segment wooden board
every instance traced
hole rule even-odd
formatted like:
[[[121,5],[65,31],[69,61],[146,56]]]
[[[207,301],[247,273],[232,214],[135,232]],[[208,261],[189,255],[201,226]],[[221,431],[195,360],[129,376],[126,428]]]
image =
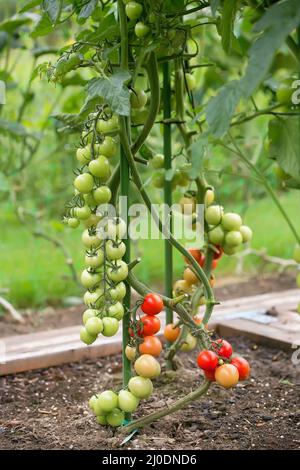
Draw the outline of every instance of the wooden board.
[[[274,294],[267,294],[226,301],[216,307],[209,326],[214,329],[221,335],[246,335],[250,337],[256,342],[263,342],[287,349],[293,344],[300,344],[300,315],[292,311],[300,300],[300,289],[281,292]],[[80,325],[71,327],[23,335],[13,336],[0,340],[0,376],[39,368],[43,368],[76,361],[115,354],[121,352],[121,331],[112,338],[99,337],[93,345],[89,346],[84,345],[79,339],[79,333]],[[266,315],[266,312],[275,308],[278,313],[278,316]],[[164,326],[164,315],[161,315],[162,329]]]

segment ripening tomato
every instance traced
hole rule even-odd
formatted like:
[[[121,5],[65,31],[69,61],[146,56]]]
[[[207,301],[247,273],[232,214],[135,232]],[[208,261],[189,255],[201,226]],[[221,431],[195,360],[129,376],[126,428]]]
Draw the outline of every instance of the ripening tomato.
[[[196,275],[190,268],[186,268],[184,271],[183,276],[183,278],[188,284],[193,285],[198,283],[199,281],[197,276]]]
[[[245,380],[249,377],[250,373],[250,366],[247,360],[242,357],[233,357],[230,363],[236,367],[239,373],[239,380],[241,381]]]
[[[220,259],[222,257],[223,251],[222,247],[220,245],[216,245],[213,247],[217,250],[213,252],[213,259],[216,260]]]
[[[200,368],[204,370],[212,371],[215,370],[218,364],[218,357],[216,353],[212,351],[208,350],[204,350],[199,353],[199,354],[197,358],[197,363]]]
[[[128,387],[131,393],[138,398],[141,399],[150,397],[153,391],[153,385],[150,379],[138,376],[135,376],[130,379],[128,383]]]
[[[136,348],[132,346],[128,345],[127,345],[125,349],[125,354],[127,358],[130,362],[133,362],[135,360],[136,356]]]
[[[140,318],[140,320],[143,324],[141,332],[143,336],[148,336],[153,335],[159,332],[161,325],[159,318],[155,316],[147,315],[145,315]]]
[[[178,337],[180,333],[180,328],[173,323],[172,323],[165,325],[164,334],[164,336],[168,342],[174,342]]]
[[[193,258],[200,264],[202,262],[202,258],[203,254],[202,254],[201,250],[192,248],[189,248],[188,251]],[[187,263],[191,263],[190,262],[186,257],[185,260]]]
[[[151,335],[150,336],[146,336],[144,337],[144,341],[139,346],[139,352],[142,354],[148,354],[152,356],[159,356],[162,350],[162,345],[161,341],[155,336]]]
[[[225,388],[229,388],[233,387],[238,383],[239,379],[239,373],[237,367],[231,364],[224,364],[216,368],[215,373],[215,378],[217,383]]]
[[[134,368],[137,374],[140,376],[151,379],[158,377],[160,375],[161,369],[159,362],[152,356],[148,354],[143,354],[136,360],[134,364]]]
[[[187,281],[182,279],[183,280],[178,280],[174,283],[173,288],[174,297],[182,294],[190,294],[192,291],[192,287]]]
[[[96,316],[95,316],[88,319],[85,324],[86,331],[92,336],[96,336],[102,332],[103,330],[103,323],[101,319]]]
[[[188,333],[183,343],[180,348],[181,351],[185,352],[189,352],[194,349],[197,345],[197,341],[196,337]]]
[[[231,345],[228,341],[225,340],[220,338],[215,342],[216,344],[214,349],[219,356],[226,358],[230,358],[233,352],[233,349]]]
[[[141,310],[145,313],[149,315],[155,315],[161,312],[163,308],[163,302],[161,297],[157,294],[153,293],[148,293],[144,298],[143,304],[141,306]]]

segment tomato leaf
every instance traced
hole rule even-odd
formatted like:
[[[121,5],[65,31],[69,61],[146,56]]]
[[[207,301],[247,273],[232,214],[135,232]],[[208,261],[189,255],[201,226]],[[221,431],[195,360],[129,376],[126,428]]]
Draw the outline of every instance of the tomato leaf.
[[[34,39],[40,36],[44,36],[52,32],[54,28],[47,14],[42,15],[39,20],[36,24],[33,30],[30,35]]]
[[[201,172],[203,168],[203,161],[207,144],[208,136],[207,134],[203,134],[196,142],[194,142],[190,148],[191,154],[191,168],[189,172],[189,174],[190,178],[195,180],[199,175]]]
[[[25,2],[23,6],[19,11],[19,13],[21,13],[26,12],[39,5],[40,5],[40,0],[30,0],[26,2]]]
[[[224,51],[228,53],[231,48],[234,35],[233,34],[234,21],[236,16],[238,0],[227,0],[224,4],[221,21],[221,30],[222,44]]]
[[[29,15],[31,14],[17,14],[8,19],[5,20],[0,23],[0,30],[10,34],[12,34],[20,27],[31,22],[32,22],[33,17]]]
[[[48,16],[52,24],[57,24],[56,23],[60,16],[62,5],[62,0],[43,0],[42,5],[42,9]]]
[[[272,119],[269,123],[270,155],[271,158],[275,159],[283,170],[299,182],[300,180],[300,142],[299,138],[300,132],[300,121],[298,116],[293,117],[289,116],[290,117],[279,117]]]
[[[96,7],[98,2],[98,0],[89,0],[82,8],[79,13],[78,16],[79,19],[87,19],[92,14]]]
[[[120,115],[129,116],[130,112],[130,96],[129,91],[125,84],[130,78],[130,74],[126,71],[120,69],[110,77],[100,78],[95,78],[90,81],[87,86],[88,95],[88,99],[92,99],[96,97],[103,98],[111,107],[112,111]]]

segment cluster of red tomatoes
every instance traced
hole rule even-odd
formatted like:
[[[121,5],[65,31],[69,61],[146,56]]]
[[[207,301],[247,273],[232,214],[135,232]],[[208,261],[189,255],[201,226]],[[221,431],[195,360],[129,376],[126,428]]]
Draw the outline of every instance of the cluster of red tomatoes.
[[[250,366],[247,360],[242,357],[232,357],[233,349],[230,343],[223,339],[218,339],[212,343],[212,349],[202,350],[197,357],[197,364],[202,369],[207,380],[212,381],[216,381],[217,383],[225,388],[230,388],[235,386],[240,381],[246,380],[250,374]]]

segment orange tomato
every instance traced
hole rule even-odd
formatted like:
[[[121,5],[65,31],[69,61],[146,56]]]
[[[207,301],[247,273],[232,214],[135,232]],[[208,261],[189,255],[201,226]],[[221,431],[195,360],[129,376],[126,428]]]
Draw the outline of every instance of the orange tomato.
[[[142,354],[148,354],[152,356],[159,356],[162,350],[162,345],[160,340],[156,337],[151,335],[152,336],[146,336],[144,337],[144,341],[139,346],[139,352]]]
[[[225,388],[231,388],[235,386],[238,382],[239,380],[239,373],[237,367],[231,364],[224,364],[216,368],[215,373],[215,379],[217,383]]]
[[[186,268],[184,271],[183,275],[183,279],[190,285],[197,284],[199,281],[196,275],[190,268]]]
[[[165,325],[164,334],[164,336],[168,342],[174,342],[178,337],[180,333],[180,329],[177,325],[177,327],[172,323]]]

